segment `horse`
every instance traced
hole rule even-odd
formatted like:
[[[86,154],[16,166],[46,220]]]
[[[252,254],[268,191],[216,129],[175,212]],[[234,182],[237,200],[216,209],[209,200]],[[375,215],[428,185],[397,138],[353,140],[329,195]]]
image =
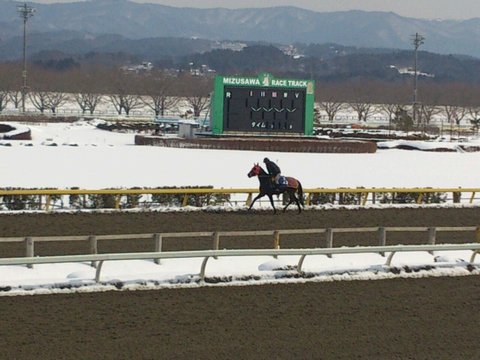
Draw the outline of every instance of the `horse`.
[[[273,200],[273,195],[279,195],[286,192],[289,196],[289,202],[283,209],[283,213],[294,200],[298,208],[298,213],[301,213],[301,206],[304,207],[303,193],[303,189],[300,181],[292,177],[286,177],[288,183],[285,187],[277,188],[271,177],[257,162],[247,175],[249,178],[257,176],[260,182],[259,193],[252,201],[248,209],[249,211],[255,202],[257,200],[267,195],[273,208],[275,215],[276,213],[276,209]]]

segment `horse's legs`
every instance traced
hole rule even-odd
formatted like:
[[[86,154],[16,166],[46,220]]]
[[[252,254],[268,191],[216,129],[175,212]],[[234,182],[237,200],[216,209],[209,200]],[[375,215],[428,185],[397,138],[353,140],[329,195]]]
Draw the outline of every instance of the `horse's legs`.
[[[274,205],[273,196],[271,194],[267,194],[269,198],[271,205],[274,211],[274,214],[276,214],[276,209]]]
[[[289,199],[289,200],[288,204],[284,207],[283,212],[285,212],[288,206],[289,206],[294,200],[297,205],[298,209],[298,213],[301,213],[301,209],[299,200],[298,198],[293,191],[288,191]]]
[[[286,212],[286,210],[288,207],[292,202],[292,201],[291,199],[283,209],[283,212]]]
[[[296,204],[298,208],[298,213],[300,214],[302,210],[301,211],[301,207],[300,194],[299,196],[295,195],[295,192],[292,193],[292,194],[296,203]],[[298,190],[299,189],[295,190],[298,191]]]
[[[288,188],[283,194],[287,193],[288,195],[288,204],[283,208],[283,212],[287,211],[287,207],[291,204],[293,200],[292,199],[292,193]]]
[[[298,208],[298,213],[300,214],[302,210],[301,209],[300,202],[297,196],[294,196],[294,198]]]
[[[256,200],[257,200],[265,195],[264,193],[259,193],[254,199],[251,203],[247,211],[249,211],[252,207]]]

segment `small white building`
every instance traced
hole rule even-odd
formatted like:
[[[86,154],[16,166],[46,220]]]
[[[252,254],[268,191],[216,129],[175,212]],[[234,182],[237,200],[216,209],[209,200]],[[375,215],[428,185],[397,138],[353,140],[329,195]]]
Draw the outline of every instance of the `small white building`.
[[[194,138],[199,128],[199,124],[197,121],[193,120],[182,120],[178,122],[179,127],[178,130],[178,136],[183,138],[188,139]]]

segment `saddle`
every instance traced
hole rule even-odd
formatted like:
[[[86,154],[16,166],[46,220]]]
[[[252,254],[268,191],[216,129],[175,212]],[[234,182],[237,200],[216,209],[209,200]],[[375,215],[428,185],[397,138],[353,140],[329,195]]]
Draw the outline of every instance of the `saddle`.
[[[275,181],[275,179],[273,176],[271,179],[271,184],[273,189],[277,189],[279,190],[289,186],[287,185],[289,185],[287,177],[283,176],[280,176],[277,184]]]
[[[286,177],[284,176],[280,176],[278,181],[278,185],[281,187],[285,187],[288,186],[288,181]]]

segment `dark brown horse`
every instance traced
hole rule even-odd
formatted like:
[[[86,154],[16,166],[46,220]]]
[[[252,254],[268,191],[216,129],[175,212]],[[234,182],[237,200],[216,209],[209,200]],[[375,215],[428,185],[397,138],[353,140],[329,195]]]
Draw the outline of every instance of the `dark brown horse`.
[[[273,199],[273,195],[279,195],[286,192],[289,196],[289,203],[284,207],[283,212],[285,212],[288,206],[294,201],[297,205],[299,214],[301,211],[301,206],[304,206],[302,185],[297,179],[290,177],[286,177],[288,185],[280,188],[275,184],[271,176],[257,163],[253,167],[247,175],[249,178],[257,176],[260,182],[259,193],[253,200],[248,209],[249,211],[257,199],[267,195],[269,198],[275,214],[276,210]]]

